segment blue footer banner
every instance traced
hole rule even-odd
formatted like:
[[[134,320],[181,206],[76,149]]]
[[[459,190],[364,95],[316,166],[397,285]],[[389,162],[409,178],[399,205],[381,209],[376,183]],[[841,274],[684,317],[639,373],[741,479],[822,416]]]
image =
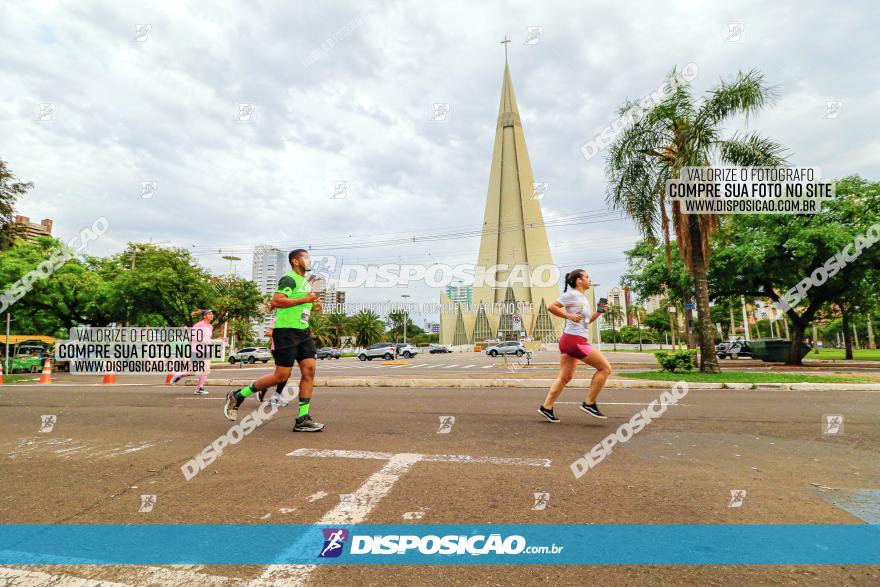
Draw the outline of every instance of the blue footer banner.
[[[671,565],[741,564],[745,565],[880,564],[880,525],[436,525],[422,524],[325,526],[311,525],[173,525],[161,524],[126,525],[0,525],[0,565],[49,564],[151,565],[172,564],[234,565],[255,564],[472,564]]]

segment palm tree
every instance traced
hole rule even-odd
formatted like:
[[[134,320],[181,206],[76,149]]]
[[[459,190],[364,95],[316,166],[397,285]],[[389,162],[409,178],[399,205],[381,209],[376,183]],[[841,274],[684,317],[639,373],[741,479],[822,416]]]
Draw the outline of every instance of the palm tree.
[[[616,326],[622,315],[622,311],[619,305],[611,303],[607,304],[607,310],[605,314],[606,319],[611,319],[613,338],[613,347],[614,351],[617,351],[617,335]]]
[[[351,334],[352,331],[351,320],[345,313],[339,311],[335,311],[327,314],[327,327],[331,337],[331,345],[341,346],[343,337]]]
[[[328,346],[332,344],[332,333],[330,331],[327,314],[319,313],[312,316],[309,322],[309,328],[319,347]]]
[[[680,80],[674,69],[667,79],[665,97],[643,114],[635,102],[627,101],[621,110],[634,121],[611,146],[607,161],[609,184],[607,199],[609,205],[631,217],[644,237],[655,242],[659,224],[666,246],[667,263],[671,265],[669,218],[665,196],[665,180],[678,178],[682,167],[689,166],[699,167],[720,164],[740,166],[777,166],[784,162],[783,149],[779,144],[756,133],[736,134],[726,140],[720,134],[726,119],[742,115],[747,118],[756,114],[773,100],[774,90],[765,85],[763,75],[757,70],[738,74],[732,82],[721,82],[698,104],[692,96],[689,83]],[[718,228],[719,217],[715,215],[682,214],[678,201],[671,204],[671,222],[681,254],[694,281],[699,324],[701,371],[720,372],[714,349],[707,280],[707,272],[712,236]]]
[[[352,317],[351,325],[352,331],[356,339],[356,343],[360,346],[365,347],[381,340],[384,334],[384,325],[379,316],[370,310],[363,310]]]
[[[630,304],[627,308],[628,317],[634,318],[636,322],[639,339],[639,350],[643,351],[642,342],[642,335],[641,326],[642,320],[646,312],[644,308],[638,305]]]

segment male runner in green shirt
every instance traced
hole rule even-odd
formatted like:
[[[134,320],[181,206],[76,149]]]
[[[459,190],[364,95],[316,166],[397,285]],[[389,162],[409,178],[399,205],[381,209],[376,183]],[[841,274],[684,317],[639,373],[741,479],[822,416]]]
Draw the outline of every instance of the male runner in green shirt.
[[[298,362],[301,373],[299,392],[299,412],[293,430],[299,432],[316,432],[322,430],[324,425],[313,420],[309,413],[316,363],[316,345],[309,328],[311,310],[320,310],[320,301],[312,291],[304,274],[312,268],[308,252],[303,249],[295,249],[289,253],[289,260],[292,270],[281,278],[272,298],[272,308],[277,309],[272,338],[275,348],[275,371],[258,379],[244,389],[228,392],[224,411],[228,420],[236,420],[238,408],[247,396],[286,382],[290,376],[294,361]]]

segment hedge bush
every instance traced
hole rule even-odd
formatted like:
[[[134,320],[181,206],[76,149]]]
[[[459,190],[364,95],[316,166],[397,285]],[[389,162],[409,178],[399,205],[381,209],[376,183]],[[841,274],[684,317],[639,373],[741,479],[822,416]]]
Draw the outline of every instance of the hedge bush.
[[[675,372],[679,370],[686,371],[692,371],[695,367],[695,358],[697,353],[697,349],[684,349],[682,350],[673,350],[669,351],[663,350],[654,353],[658,363],[663,371]]]

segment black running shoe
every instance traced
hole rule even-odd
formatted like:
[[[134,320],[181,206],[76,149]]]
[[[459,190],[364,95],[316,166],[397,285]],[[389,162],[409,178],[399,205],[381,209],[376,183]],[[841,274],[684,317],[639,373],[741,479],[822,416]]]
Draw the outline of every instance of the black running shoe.
[[[320,431],[324,428],[324,424],[316,422],[308,413],[304,416],[296,419],[296,422],[293,431],[298,432],[316,432]]]
[[[560,422],[560,419],[555,416],[552,408],[548,410],[541,405],[538,409],[538,413],[545,417],[549,422],[555,423]]]
[[[236,395],[237,390],[230,390],[226,396],[226,402],[224,408],[224,413],[226,418],[231,421],[235,421],[237,418],[237,414],[238,408],[244,399]]]
[[[581,410],[597,418],[602,419],[608,418],[601,412],[596,404],[588,404],[584,401],[581,405]]]

